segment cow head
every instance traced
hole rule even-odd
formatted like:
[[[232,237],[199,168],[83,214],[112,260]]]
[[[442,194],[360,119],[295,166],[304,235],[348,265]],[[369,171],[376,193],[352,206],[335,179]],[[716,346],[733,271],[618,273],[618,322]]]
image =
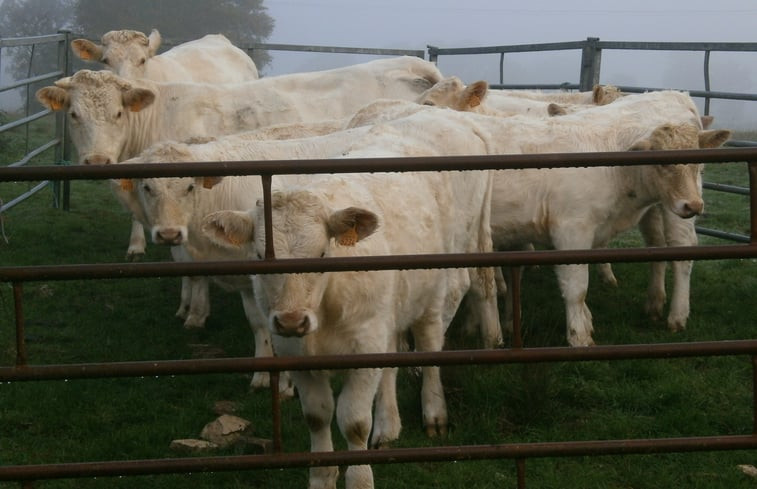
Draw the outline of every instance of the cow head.
[[[378,228],[378,217],[371,211],[355,207],[333,210],[321,198],[307,191],[296,190],[287,192],[275,192],[272,197],[272,214],[273,240],[277,258],[313,258],[353,254],[357,244],[373,233]],[[331,303],[324,299],[324,294],[329,284],[329,273],[259,274],[252,278],[256,299],[262,311],[267,314],[269,328],[273,334],[284,337],[301,337],[318,330],[323,312],[345,306]],[[222,245],[235,247],[246,246],[251,256],[261,259],[265,256],[264,215],[262,201],[256,207],[247,212],[222,211],[210,214],[203,219],[203,232],[212,240]]]
[[[152,104],[155,98],[154,92],[148,89],[137,87],[126,80],[106,71],[81,70],[72,76],[55,81],[55,85],[42,88],[35,93],[40,103],[49,109],[55,111],[65,110],[68,118],[70,135],[79,155],[79,162],[85,164],[107,164],[119,162],[129,142],[132,114]]]
[[[166,178],[143,178],[133,180],[133,190],[139,203],[143,216],[150,227],[151,239],[156,244],[169,245],[173,246],[187,243],[194,219],[198,220],[202,217],[195,215],[198,208],[197,199],[201,197],[199,193],[211,188],[222,179],[214,177],[168,177]]]
[[[668,164],[666,165],[653,165],[644,173],[646,187],[652,189],[668,209],[683,218],[689,218],[702,214],[704,207],[702,196],[702,164]],[[689,124],[665,124],[654,129],[648,138],[639,141],[632,146],[631,150],[673,150],[717,148],[730,138],[731,131],[725,130],[701,130],[697,127]]]
[[[72,51],[81,59],[88,61],[99,61],[119,75],[129,79],[141,78],[145,76],[147,61],[156,54],[161,42],[161,35],[154,28],[149,36],[141,32],[130,30],[111,31],[102,36],[100,45],[86,39],[77,39],[71,42]]]
[[[418,97],[417,102],[423,105],[445,107],[460,111],[476,111],[485,97],[488,90],[488,84],[484,81],[478,81],[466,87],[458,77],[452,76],[440,81],[424,92]]]

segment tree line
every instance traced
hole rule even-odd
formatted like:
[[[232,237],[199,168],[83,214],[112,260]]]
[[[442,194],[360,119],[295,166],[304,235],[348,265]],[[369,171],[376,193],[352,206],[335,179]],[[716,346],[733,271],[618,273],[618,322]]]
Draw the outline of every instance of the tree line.
[[[53,34],[61,30],[70,30],[76,35],[99,41],[102,34],[111,30],[131,29],[149,33],[154,27],[159,30],[164,40],[182,42],[197,39],[207,34],[223,34],[238,46],[265,42],[273,31],[274,21],[268,14],[262,0],[56,0],[0,0],[0,37],[7,38]],[[30,49],[16,50],[2,58],[5,69],[14,79],[23,78],[55,63],[55,54],[53,50],[32,54]],[[260,71],[271,62],[267,52],[256,50],[252,55]]]

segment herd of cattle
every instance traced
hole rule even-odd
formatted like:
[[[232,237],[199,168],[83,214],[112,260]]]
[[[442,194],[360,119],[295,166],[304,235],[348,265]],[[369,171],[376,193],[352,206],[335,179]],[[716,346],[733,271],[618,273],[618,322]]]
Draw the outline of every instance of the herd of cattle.
[[[76,39],[71,47],[80,58],[105,64],[109,70],[82,70],[36,92],[38,100],[49,109],[65,111],[80,164],[93,164],[465,155],[715,148],[731,137],[728,130],[707,130],[712,118],[702,117],[688,94],[676,90],[624,95],[612,87],[597,86],[592,92],[565,93],[489,90],[485,81],[466,86],[455,76],[444,76],[434,64],[412,56],[384,59],[333,70],[260,78],[251,58],[220,35],[207,36],[158,54],[159,32],[112,31],[98,43]],[[700,164],[484,171],[297,175],[273,177],[272,223],[275,255],[282,258],[481,252],[539,246],[560,249],[582,249],[606,246],[615,235],[637,225],[650,246],[696,244],[693,217],[703,212]],[[431,269],[212,278],[224,287],[240,293],[255,340],[255,356],[394,352],[409,332],[416,350],[442,350],[447,327],[464,301],[469,321],[480,327],[483,348],[504,344],[496,299],[508,289],[502,271],[490,269]],[[146,226],[155,244],[170,245],[175,261],[261,259],[265,254],[261,180],[257,175],[226,177],[145,178],[110,182],[117,197],[133,215],[128,257],[144,254]],[[336,419],[350,450],[383,445],[399,438],[401,427],[395,389],[396,369],[358,369],[347,372],[337,403]],[[280,392],[291,395],[296,387],[310,431],[312,451],[333,451],[330,427],[335,405],[327,372],[294,372],[281,378]],[[588,265],[556,266],[566,311],[567,342],[574,346],[592,346],[592,316],[585,303],[588,284]],[[425,429],[431,437],[447,432],[446,405],[438,367],[424,367],[421,399]],[[188,328],[202,327],[210,311],[207,278],[183,278],[178,314]],[[686,327],[691,262],[676,262],[668,326],[675,331]],[[648,313],[661,317],[665,299],[664,264],[655,264],[649,288]],[[347,468],[346,488],[373,488],[372,470],[368,465]],[[335,488],[337,467],[311,468],[309,488]],[[268,386],[267,373],[256,373],[252,387]],[[615,283],[610,266],[599,267],[604,281]]]

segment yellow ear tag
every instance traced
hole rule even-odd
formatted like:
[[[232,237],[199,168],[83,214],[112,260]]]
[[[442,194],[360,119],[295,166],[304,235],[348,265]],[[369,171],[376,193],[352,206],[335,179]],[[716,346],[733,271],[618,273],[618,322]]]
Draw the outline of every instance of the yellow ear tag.
[[[120,182],[121,190],[130,192],[134,190],[133,180],[129,179],[121,179]]]
[[[353,246],[357,243],[358,239],[358,235],[356,230],[354,226],[347,230],[338,237],[338,243],[343,246]]]

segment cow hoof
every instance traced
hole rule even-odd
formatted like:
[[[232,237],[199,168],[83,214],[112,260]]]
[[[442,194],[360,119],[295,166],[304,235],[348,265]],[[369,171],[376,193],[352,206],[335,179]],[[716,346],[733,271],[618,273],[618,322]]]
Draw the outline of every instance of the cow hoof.
[[[446,437],[448,433],[448,428],[446,424],[437,423],[435,424],[428,424],[425,428],[426,434],[429,438]]]
[[[667,323],[668,329],[672,332],[683,332],[686,328],[686,319],[678,319],[669,317]]]
[[[189,315],[184,322],[183,327],[188,330],[196,330],[204,328],[205,320],[196,316]]]
[[[129,262],[138,262],[142,260],[145,254],[144,250],[138,251],[127,250],[126,259]]]

